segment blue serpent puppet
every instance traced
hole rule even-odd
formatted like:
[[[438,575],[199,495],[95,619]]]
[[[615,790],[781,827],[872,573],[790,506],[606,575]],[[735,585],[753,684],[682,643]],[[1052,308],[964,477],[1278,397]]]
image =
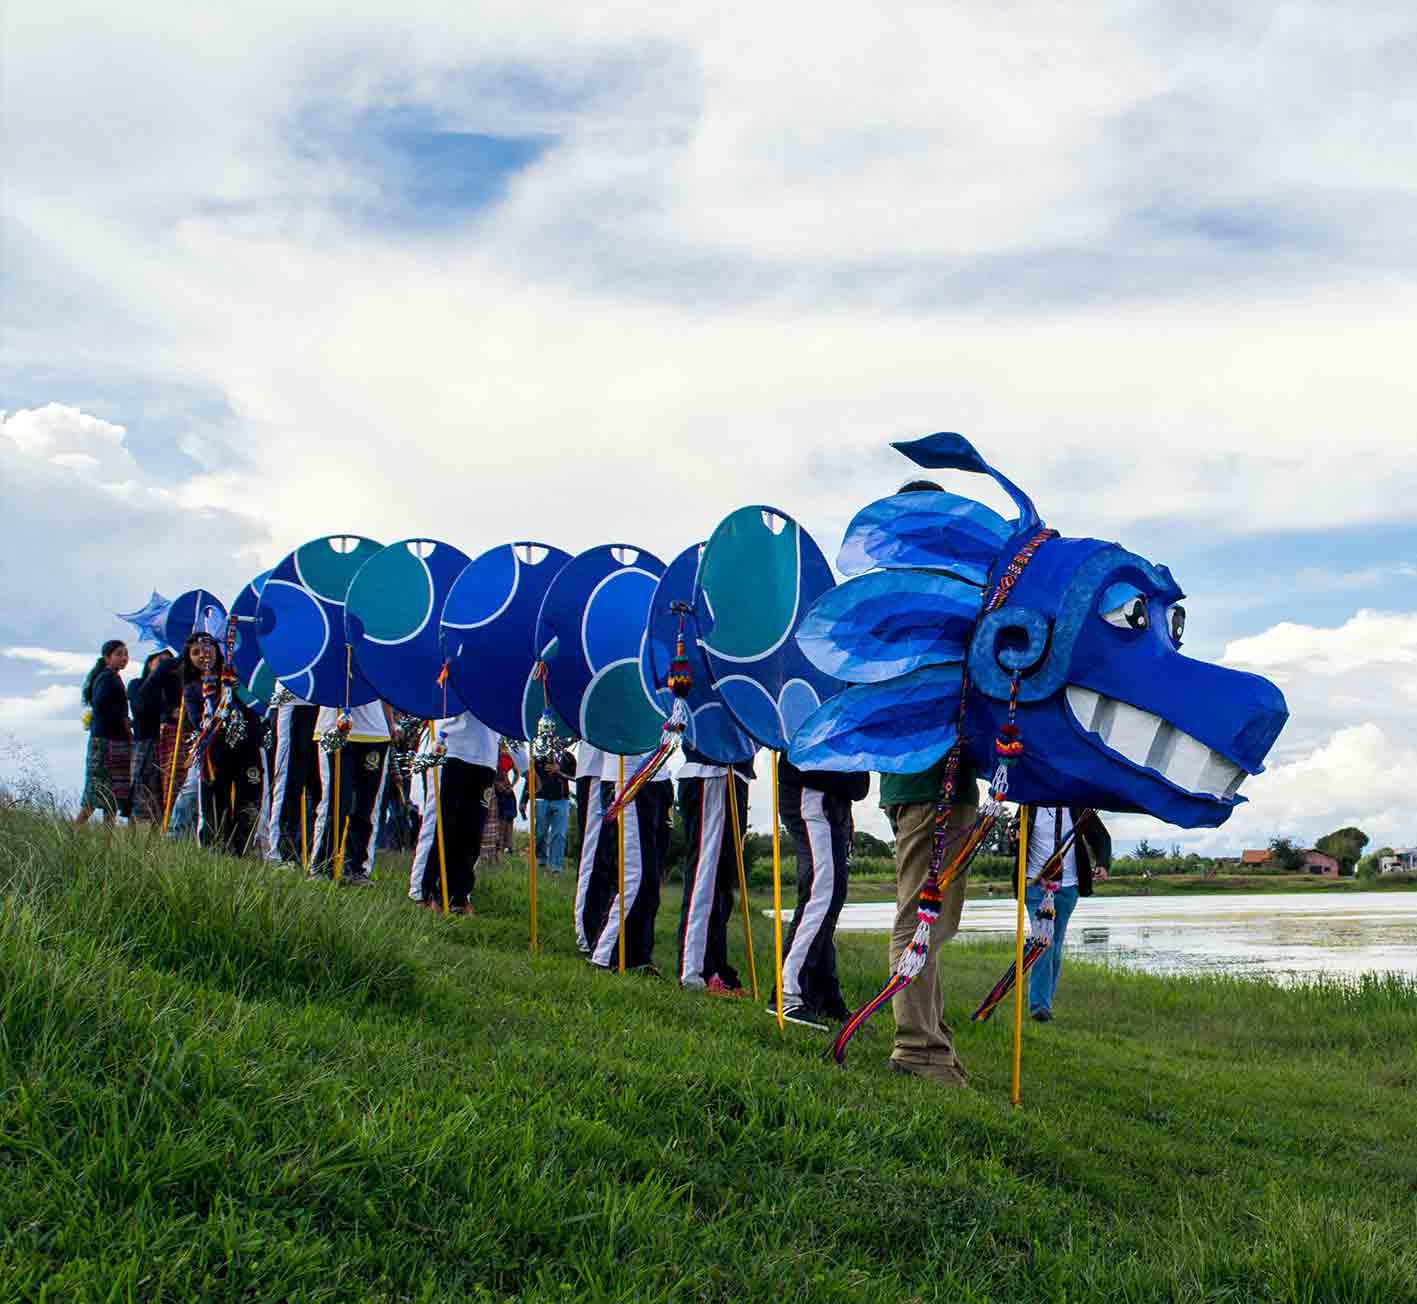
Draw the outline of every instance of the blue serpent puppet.
[[[1001,813],[1002,800],[1143,813],[1185,828],[1219,826],[1244,799],[1238,790],[1245,777],[1257,773],[1288,717],[1283,695],[1268,679],[1183,656],[1184,596],[1168,569],[1105,540],[1063,537],[1045,527],[1028,495],[990,466],[961,435],[944,433],[894,445],[919,466],[979,473],[993,478],[1013,500],[1019,515],[1010,522],[980,503],[943,490],[899,493],[865,507],[848,526],[837,568],[851,578],[816,601],[796,633],[800,649],[817,667],[852,685],[811,714],[794,736],[789,759],[802,769],[919,773],[947,755],[929,872],[917,905],[918,929],[883,991],[851,1018],[832,1048],[839,1061],[858,1027],[923,969],[942,891],[965,867]],[[963,771],[994,776],[975,825],[959,835],[945,828]]]

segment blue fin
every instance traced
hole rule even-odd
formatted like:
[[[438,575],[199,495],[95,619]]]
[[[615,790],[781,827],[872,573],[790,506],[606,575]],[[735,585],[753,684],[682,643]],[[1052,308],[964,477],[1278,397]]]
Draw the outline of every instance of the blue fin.
[[[1041,520],[1030,498],[1015,484],[983,459],[967,438],[957,433],[940,432],[909,441],[894,441],[892,446],[920,466],[932,469],[956,469],[988,475],[1000,485],[1018,507],[1019,513],[1016,529],[1020,531],[1037,527]]]
[[[848,526],[837,561],[837,569],[844,575],[858,575],[875,567],[943,569],[981,587],[988,583],[989,569],[1015,531],[1001,516],[983,504],[951,493],[923,491],[897,494],[877,501],[860,510]]]
[[[919,570],[880,570],[848,581],[818,598],[802,620],[796,633],[797,643],[808,660],[825,673],[851,683],[877,683],[904,675],[927,665],[962,663],[980,608],[983,592],[972,584],[950,576]]]
[[[956,666],[932,666],[884,683],[852,686],[814,711],[794,733],[788,759],[800,769],[842,771],[870,770],[885,773],[915,773],[929,769],[956,740],[963,668]]]

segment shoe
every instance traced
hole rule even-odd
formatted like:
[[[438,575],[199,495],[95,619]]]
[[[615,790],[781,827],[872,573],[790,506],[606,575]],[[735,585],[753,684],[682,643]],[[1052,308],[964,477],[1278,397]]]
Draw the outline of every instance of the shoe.
[[[1035,1021],[1040,1022],[1052,1022],[1054,1017],[1050,1009],[1039,1009],[1030,1013],[1030,1018]]]
[[[703,991],[709,989],[709,984],[705,982],[703,978],[698,976],[691,976],[680,980],[681,989],[693,991]]]
[[[828,1024],[819,1020],[817,1016],[804,1005],[800,1003],[785,1002],[783,1013],[783,1021],[823,1032],[829,1031]],[[777,1015],[776,1002],[770,1002],[766,1008],[768,1014],[775,1019]]]
[[[958,1060],[927,1063],[903,1062],[892,1058],[887,1061],[891,1071],[900,1074],[919,1077],[943,1086],[958,1088],[968,1087],[968,1077]]]
[[[455,904],[450,906],[450,913],[465,916],[473,916],[476,912],[469,902],[465,902],[461,904]]]
[[[340,881],[344,886],[351,887],[367,887],[372,885],[372,880],[368,874],[360,873],[350,873],[342,876]]]
[[[822,1011],[823,1017],[832,1022],[843,1023],[850,1019],[853,1012],[843,1003],[828,1006]]]
[[[627,967],[627,972],[636,974],[642,976],[662,979],[664,975],[657,965],[651,962],[646,963],[638,966]]]
[[[718,996],[740,999],[747,998],[748,994],[741,986],[731,987],[718,976],[714,975],[704,984],[703,988],[707,993]]]

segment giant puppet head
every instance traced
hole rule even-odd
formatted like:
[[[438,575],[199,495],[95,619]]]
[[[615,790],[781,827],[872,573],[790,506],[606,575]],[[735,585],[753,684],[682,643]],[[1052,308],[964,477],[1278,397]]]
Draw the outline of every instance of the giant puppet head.
[[[913,772],[929,768],[961,736],[970,761],[985,776],[995,773],[999,740],[1022,744],[1007,772],[1010,800],[1144,813],[1182,827],[1219,826],[1244,799],[1238,791],[1247,775],[1257,774],[1288,716],[1283,694],[1267,679],[1190,658],[1181,652],[1185,621],[1181,590],[1167,569],[1112,543],[1090,538],[1063,538],[1046,529],[1026,494],[986,463],[962,435],[939,434],[895,446],[920,465],[989,474],[1009,493],[1020,513],[1012,523],[978,502],[942,491],[903,492],[863,508],[848,528],[837,567],[854,578],[819,598],[798,629],[799,646],[819,668],[854,685],[816,710],[794,736],[790,759],[803,768]]]

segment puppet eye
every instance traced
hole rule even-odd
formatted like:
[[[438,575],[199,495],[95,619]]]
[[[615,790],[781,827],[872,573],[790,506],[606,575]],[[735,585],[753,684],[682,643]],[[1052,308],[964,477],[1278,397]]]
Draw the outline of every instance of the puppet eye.
[[[1169,633],[1175,646],[1179,648],[1182,644],[1186,622],[1186,612],[1184,607],[1178,604],[1174,604],[1167,610],[1167,621]]]
[[[1104,594],[1100,606],[1103,619],[1117,628],[1141,631],[1147,629],[1150,624],[1146,597],[1131,585],[1119,584],[1111,586]]]

